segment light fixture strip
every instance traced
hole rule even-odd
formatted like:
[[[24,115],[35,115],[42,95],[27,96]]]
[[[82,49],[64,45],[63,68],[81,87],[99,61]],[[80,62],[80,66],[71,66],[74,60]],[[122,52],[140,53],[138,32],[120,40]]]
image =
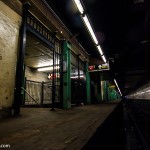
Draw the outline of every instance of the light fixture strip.
[[[51,67],[45,67],[39,68],[36,70],[41,71],[52,71],[53,69],[53,66],[49,66]],[[54,68],[55,69],[59,69],[61,67],[57,66]]]
[[[116,85],[121,96],[122,96],[122,94],[118,85],[116,79],[114,79],[114,81]]]
[[[101,55],[103,55],[103,52],[99,44],[97,47]]]
[[[82,5],[80,1],[81,0],[74,0],[75,3],[77,7],[81,14],[85,13],[84,12],[83,6]]]
[[[101,56],[104,62],[106,63],[106,59],[104,55]]]
[[[40,71],[44,71],[53,70],[53,67],[42,67],[44,68],[39,68],[36,70]]]
[[[86,14],[84,14],[84,10],[82,5],[80,1],[81,0],[74,0],[75,3],[78,9],[81,14],[82,16],[83,14],[82,18],[86,26],[89,31],[92,38],[95,44],[99,46],[97,46],[98,49],[102,58],[105,63],[106,63],[106,59],[104,55],[100,46],[100,45],[98,45],[98,42],[98,41],[92,28],[89,20]]]
[[[69,77],[72,78],[78,78],[78,76],[71,76],[73,77]],[[84,78],[84,76],[79,76],[80,78]]]
[[[98,44],[98,40],[97,39],[91,26],[88,18],[87,15],[85,15],[81,18],[83,18],[83,20],[87,27],[96,45]]]

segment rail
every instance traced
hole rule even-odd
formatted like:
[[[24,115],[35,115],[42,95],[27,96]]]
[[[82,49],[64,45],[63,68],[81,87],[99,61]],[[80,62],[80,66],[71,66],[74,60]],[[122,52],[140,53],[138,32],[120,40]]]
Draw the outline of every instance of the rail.
[[[137,132],[137,134],[139,138],[141,141],[142,147],[143,145],[144,150],[150,150],[150,148],[144,136],[143,135],[143,134],[135,120],[131,111],[126,102],[124,102],[124,104],[127,110],[128,110],[128,114],[132,121],[135,128]]]

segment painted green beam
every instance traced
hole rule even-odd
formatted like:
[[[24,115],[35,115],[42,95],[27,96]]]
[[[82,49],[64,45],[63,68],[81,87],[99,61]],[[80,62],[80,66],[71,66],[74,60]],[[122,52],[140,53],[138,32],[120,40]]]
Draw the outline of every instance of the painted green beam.
[[[70,76],[71,70],[71,45],[69,45],[67,41],[64,41],[63,44],[63,108],[71,108],[71,80]]]
[[[99,103],[102,99],[101,96],[101,85],[100,76],[98,77],[97,86],[97,97]]]
[[[87,61],[85,65],[86,77],[86,91],[87,103],[90,104],[91,102],[91,90],[90,81],[90,77],[88,69],[88,63]]]

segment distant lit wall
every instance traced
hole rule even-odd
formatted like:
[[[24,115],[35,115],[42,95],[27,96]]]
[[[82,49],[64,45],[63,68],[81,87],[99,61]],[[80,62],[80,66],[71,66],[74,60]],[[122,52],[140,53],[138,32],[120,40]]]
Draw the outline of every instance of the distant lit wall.
[[[146,99],[150,100],[150,82],[145,85],[136,90],[135,92],[130,94],[130,95],[127,96],[128,99]]]
[[[26,66],[25,72],[25,76],[27,80],[35,81],[42,82],[51,82],[50,78],[49,80],[48,78],[48,74],[41,72],[39,72]]]

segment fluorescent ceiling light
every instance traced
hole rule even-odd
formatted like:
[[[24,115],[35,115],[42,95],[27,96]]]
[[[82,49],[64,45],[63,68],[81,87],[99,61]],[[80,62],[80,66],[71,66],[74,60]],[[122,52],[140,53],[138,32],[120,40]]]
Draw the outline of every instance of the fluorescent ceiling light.
[[[97,47],[101,55],[103,55],[103,52],[99,44]]]
[[[98,40],[97,39],[91,26],[88,18],[86,14],[85,16],[83,16],[84,23],[85,23],[94,41],[96,45],[98,44]]]
[[[114,79],[114,81],[116,85],[121,96],[122,96],[122,94],[117,83],[116,79]]]
[[[51,66],[53,65],[53,61],[51,60],[49,61],[41,62],[40,61],[37,65],[38,68],[42,67]]]
[[[101,56],[104,62],[106,63],[106,59],[104,55]]]
[[[81,14],[85,13],[84,12],[83,6],[82,5],[80,1],[81,0],[74,0],[75,3],[77,7]]]
[[[88,30],[89,31],[92,38],[94,42],[94,43],[99,46],[97,46],[97,47],[99,51],[102,56],[103,55],[102,57],[103,60],[106,64],[106,59],[100,46],[100,45],[98,45],[98,42],[98,41],[92,28],[88,18],[87,15],[85,15],[82,17],[85,24]],[[77,7],[81,14],[85,13],[84,12],[83,6],[82,5],[80,1],[81,0],[74,0],[75,3]]]
[[[53,59],[45,60],[44,59],[37,64],[37,68],[41,68],[49,66],[53,66]],[[54,63],[56,64],[54,65],[59,65],[59,58],[56,62],[56,59]]]
[[[74,72],[69,73],[72,75],[78,75],[78,70],[74,70],[76,71]],[[80,75],[83,75],[83,71],[81,69],[79,72]]]
[[[41,71],[49,71],[53,70],[53,67],[42,67],[44,68],[39,68],[36,70]]]
[[[70,78],[78,78],[78,76],[73,76]],[[84,76],[79,76],[80,78],[84,78]]]
[[[53,66],[49,66],[51,67],[46,67],[36,69],[39,71],[52,71],[53,69]],[[59,69],[61,67],[57,66],[54,68],[55,69]]]

